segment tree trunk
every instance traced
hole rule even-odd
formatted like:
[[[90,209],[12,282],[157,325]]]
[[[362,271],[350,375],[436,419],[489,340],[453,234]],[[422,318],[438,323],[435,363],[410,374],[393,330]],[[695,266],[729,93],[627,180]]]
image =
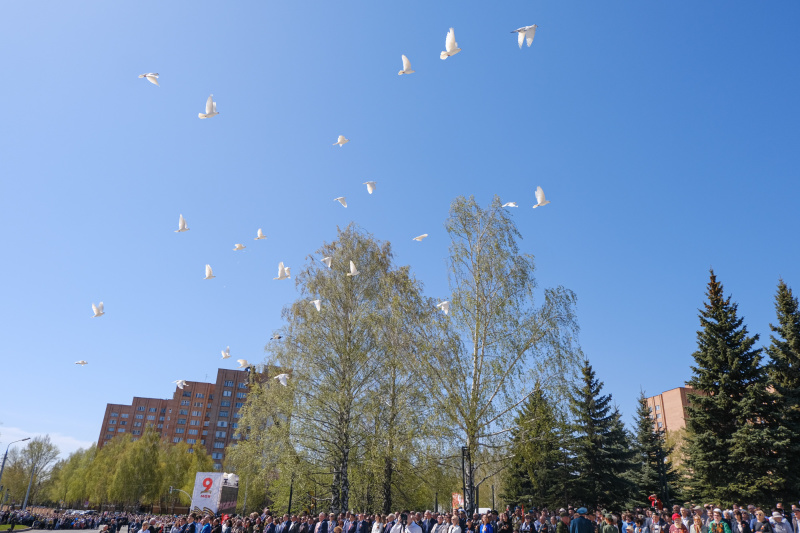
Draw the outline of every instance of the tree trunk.
[[[392,501],[392,487],[393,469],[392,458],[389,454],[384,457],[384,473],[382,485],[383,507],[383,514],[387,515],[391,513]]]

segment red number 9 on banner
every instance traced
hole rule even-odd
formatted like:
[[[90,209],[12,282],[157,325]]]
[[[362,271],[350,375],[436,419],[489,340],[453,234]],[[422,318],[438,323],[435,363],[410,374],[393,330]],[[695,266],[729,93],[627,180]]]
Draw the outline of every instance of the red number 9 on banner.
[[[213,480],[208,477],[204,479],[203,480],[202,484],[205,490],[206,491],[210,491],[213,484]]]

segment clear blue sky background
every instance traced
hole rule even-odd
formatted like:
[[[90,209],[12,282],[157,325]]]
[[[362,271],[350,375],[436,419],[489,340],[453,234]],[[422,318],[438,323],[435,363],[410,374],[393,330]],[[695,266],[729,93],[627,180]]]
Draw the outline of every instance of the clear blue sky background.
[[[495,193],[522,206],[513,213],[524,238],[523,249],[536,255],[540,286],[565,285],[578,293],[582,347],[629,421],[641,387],[651,395],[683,384],[688,377],[709,266],[713,266],[754,332],[765,333],[774,316],[772,298],[779,276],[800,290],[796,203],[800,191],[799,2],[573,1],[433,2],[74,2],[4,1],[0,32],[4,76],[0,184],[2,241],[0,323],[2,341],[0,442],[17,435],[51,433],[66,451],[97,439],[106,402],[129,402],[133,396],[169,397],[176,379],[214,379],[218,366],[242,357],[261,362],[268,335],[281,324],[280,309],[296,297],[293,282],[273,282],[279,260],[296,268],[341,226],[353,221],[395,247],[397,264],[410,264],[430,296],[447,297],[445,217],[454,196],[474,194],[485,206]],[[533,47],[519,50],[512,29],[535,23],[540,26]],[[443,62],[438,58],[451,25],[463,52]],[[220,116],[204,121],[197,118],[209,93],[215,94]],[[542,185],[552,203],[533,212],[535,186]],[[401,53],[408,55],[417,74],[398,77]],[[90,303],[105,301],[107,316],[92,320]],[[160,88],[136,77],[144,72],[160,72]],[[179,213],[186,215],[191,232],[174,234]],[[218,279],[202,281],[204,264],[212,264]],[[378,181],[377,193],[368,197],[362,181]],[[340,133],[352,140],[342,149],[331,145]],[[219,351],[229,344],[234,357],[223,364]],[[252,240],[259,226],[267,233],[267,241]],[[421,244],[410,239],[422,232],[431,236]],[[332,201],[347,195],[348,210]],[[231,251],[237,241],[248,246],[245,252]]]

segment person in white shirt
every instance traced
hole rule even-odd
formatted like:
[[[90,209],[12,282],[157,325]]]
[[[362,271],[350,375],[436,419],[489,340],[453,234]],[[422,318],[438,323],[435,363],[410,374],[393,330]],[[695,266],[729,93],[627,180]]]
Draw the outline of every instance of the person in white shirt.
[[[453,514],[451,518],[451,524],[447,531],[447,533],[461,533],[461,528],[459,524],[459,515],[457,514]]]

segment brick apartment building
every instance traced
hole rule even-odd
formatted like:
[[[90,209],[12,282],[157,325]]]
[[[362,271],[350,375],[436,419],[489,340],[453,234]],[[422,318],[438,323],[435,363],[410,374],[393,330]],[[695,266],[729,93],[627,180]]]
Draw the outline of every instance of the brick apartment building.
[[[163,399],[134,397],[131,404],[107,404],[98,441],[98,448],[109,442],[114,436],[127,433],[132,435],[133,440],[137,440],[146,426],[154,426],[163,439],[174,443],[185,442],[193,446],[203,446],[214,461],[214,469],[221,469],[226,448],[235,441],[234,434],[237,428],[241,409],[246,401],[249,390],[250,372],[246,370],[218,369],[216,382],[211,383],[188,381],[183,389],[176,388],[171,399]],[[260,383],[266,374],[255,374],[254,378]]]
[[[651,415],[653,418],[655,430],[672,431],[684,428],[686,427],[686,409],[689,404],[689,396],[696,393],[693,388],[686,386],[672,389],[646,399]]]

